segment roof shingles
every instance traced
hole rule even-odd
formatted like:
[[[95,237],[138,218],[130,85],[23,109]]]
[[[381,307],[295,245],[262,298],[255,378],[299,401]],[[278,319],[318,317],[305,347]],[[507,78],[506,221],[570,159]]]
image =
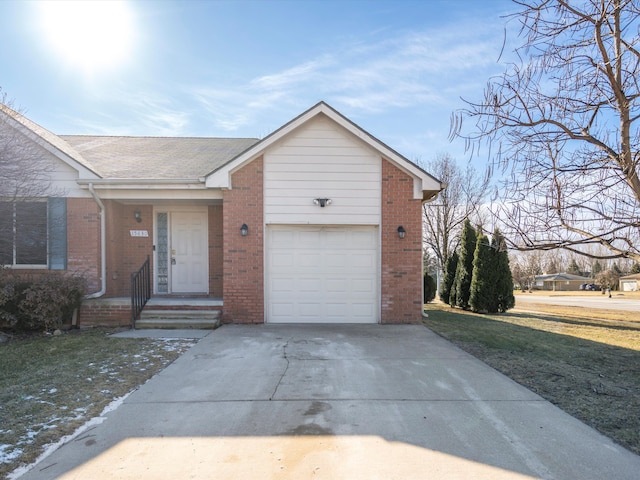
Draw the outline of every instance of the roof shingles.
[[[152,137],[91,136],[83,135],[61,135],[60,137],[74,149],[106,179],[121,179],[152,180],[156,179],[171,180],[200,179],[233,158],[260,140],[253,138],[198,138]]]

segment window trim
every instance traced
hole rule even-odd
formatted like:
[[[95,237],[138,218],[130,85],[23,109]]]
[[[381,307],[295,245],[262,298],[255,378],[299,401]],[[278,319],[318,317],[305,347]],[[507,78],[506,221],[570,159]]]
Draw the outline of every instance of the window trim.
[[[67,209],[66,198],[62,197],[40,197],[36,198],[22,198],[2,201],[11,205],[12,217],[11,250],[12,264],[1,264],[2,267],[17,270],[66,270],[67,266]],[[45,256],[46,262],[42,264],[20,264],[16,263],[17,257],[16,245],[17,235],[17,205],[23,203],[45,203],[46,223],[46,249]]]

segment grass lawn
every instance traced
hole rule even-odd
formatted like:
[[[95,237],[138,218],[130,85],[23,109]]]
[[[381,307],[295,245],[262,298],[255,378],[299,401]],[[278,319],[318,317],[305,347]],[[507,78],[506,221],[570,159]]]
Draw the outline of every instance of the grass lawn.
[[[484,362],[540,395],[568,413],[594,428],[636,454],[640,454],[640,324],[595,318],[564,317],[548,313],[510,312],[498,315],[483,315],[459,310],[440,303],[431,303],[425,308],[429,316],[425,321],[426,326]]]
[[[73,432],[91,418],[98,416],[109,403],[133,390],[170,363],[193,344],[192,340],[130,339],[109,338],[109,329],[71,330],[59,336],[35,336],[14,340],[0,345],[0,478],[4,478],[17,467],[33,462],[43,451],[43,447]]]

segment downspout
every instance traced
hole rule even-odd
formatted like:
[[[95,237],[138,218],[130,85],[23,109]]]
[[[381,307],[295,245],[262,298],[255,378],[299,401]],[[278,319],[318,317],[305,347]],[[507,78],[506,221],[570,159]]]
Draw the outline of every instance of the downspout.
[[[100,208],[100,223],[101,233],[100,237],[101,251],[101,289],[94,293],[86,295],[85,298],[88,299],[98,298],[104,295],[106,291],[106,229],[105,208],[103,203],[95,191],[92,183],[88,183],[88,187],[89,191]]]

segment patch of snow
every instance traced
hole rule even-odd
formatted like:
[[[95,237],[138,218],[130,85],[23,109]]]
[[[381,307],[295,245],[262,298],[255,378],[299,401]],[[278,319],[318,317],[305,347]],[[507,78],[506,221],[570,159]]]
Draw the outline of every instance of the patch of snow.
[[[103,423],[106,419],[105,415],[119,407],[124,401],[135,389],[123,396],[115,399],[106,406],[98,417],[92,418],[76,429],[72,434],[64,436],[56,442],[45,446],[43,453],[31,464],[19,467],[12,472],[7,477],[8,480],[15,480],[29,471],[39,463],[54,452],[59,448],[90,428],[96,425]],[[0,458],[2,458],[2,448],[0,444]],[[76,411],[83,409],[75,409]]]
[[[23,453],[23,449],[16,448],[12,445],[6,444],[0,444],[0,464],[5,463],[9,463],[13,461],[19,457]]]
[[[57,388],[51,388],[48,393],[51,394],[53,394],[57,392]]]

